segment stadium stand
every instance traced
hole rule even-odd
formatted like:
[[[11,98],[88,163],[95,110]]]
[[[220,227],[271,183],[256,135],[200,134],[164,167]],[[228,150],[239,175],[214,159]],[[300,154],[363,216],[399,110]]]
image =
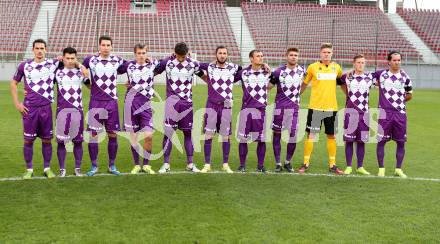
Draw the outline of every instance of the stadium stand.
[[[0,21],[3,25],[0,25],[0,55],[2,59],[8,59],[9,56],[15,58],[15,54],[19,54],[20,58],[22,57],[27,45],[41,4],[41,0],[29,0],[25,1],[7,0],[2,0],[0,3]]]
[[[333,42],[335,49],[335,57],[339,62],[348,63],[355,53],[364,53],[368,59],[376,59],[376,42],[379,62],[384,62],[387,51],[394,49],[401,50],[406,61],[417,61],[421,56],[414,47],[409,43],[381,10],[375,7],[365,6],[335,5],[322,5],[306,3],[299,4],[283,3],[256,3],[242,2],[243,12],[257,48],[262,50],[268,60],[278,60],[282,57],[287,46],[295,46],[300,47],[302,59],[312,61],[318,58],[319,49],[321,42]]]
[[[433,52],[440,56],[440,12],[437,10],[422,10],[406,9],[398,8],[397,12],[405,21],[411,28],[429,47]]]
[[[98,36],[105,34],[114,38],[114,52],[132,52],[134,44],[139,42],[147,44],[151,52],[171,53],[176,42],[183,41],[187,42],[192,50],[197,53],[197,58],[202,61],[212,61],[216,45],[225,45],[229,47],[232,61],[238,61],[240,56],[226,12],[224,1],[212,0],[208,1],[196,0],[187,0],[184,5],[180,0],[157,0],[157,13],[151,13],[135,14],[130,12],[130,0],[111,1],[107,0],[60,0],[55,22],[50,35],[51,50],[59,52],[65,47],[70,45],[76,47],[80,53],[96,53]]]

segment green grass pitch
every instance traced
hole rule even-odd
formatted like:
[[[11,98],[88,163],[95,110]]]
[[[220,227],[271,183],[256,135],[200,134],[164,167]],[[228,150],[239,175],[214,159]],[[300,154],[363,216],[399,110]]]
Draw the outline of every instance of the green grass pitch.
[[[440,103],[438,90],[415,90],[413,100],[408,105],[408,140],[404,165],[404,170],[410,178],[425,178],[427,180],[378,178],[374,177],[328,177],[320,175],[304,175],[208,174],[188,174],[121,176],[104,176],[47,180],[15,181],[0,181],[0,243],[64,242],[87,243],[247,243],[312,243],[316,242],[361,243],[423,243],[438,242],[440,181],[427,178],[440,178],[440,162],[437,157],[440,120],[437,113]],[[20,116],[13,106],[9,92],[9,83],[0,83],[0,179],[18,177],[25,171],[22,153],[22,126]],[[315,145],[310,173],[322,174],[327,172],[327,156],[324,139]],[[120,136],[116,164],[122,172],[129,172],[132,167],[129,142]],[[373,174],[377,173],[375,144],[368,144],[366,148],[365,168]],[[202,85],[194,87],[194,109],[202,108],[206,101],[207,87]],[[393,172],[395,160],[395,143],[388,143],[385,161],[388,176]],[[185,166],[185,156],[174,148],[171,156],[172,170],[181,171]],[[42,174],[41,142],[37,140],[34,150],[34,168],[37,176]],[[219,170],[222,156],[220,143],[213,142],[213,170]],[[230,159],[233,170],[238,166],[238,145],[236,140],[232,140]],[[100,145],[99,164],[102,173],[107,162],[107,151],[105,142]],[[255,145],[251,145],[248,157],[248,171],[254,171],[256,166]],[[293,160],[296,169],[301,163],[303,151],[303,141],[299,141]],[[275,167],[271,143],[267,143],[266,167],[271,170]],[[154,133],[153,153],[161,150],[162,133]],[[235,99],[234,114],[240,109],[241,89],[237,86],[234,90]],[[337,163],[344,167],[344,145],[338,145]],[[83,172],[90,167],[87,147],[84,143]],[[67,165],[68,175],[73,173],[73,154],[68,152]],[[200,168],[203,163],[203,152],[195,152],[194,161]],[[55,142],[51,169],[58,171]],[[370,107],[377,107],[377,91],[372,91]],[[307,90],[302,99],[302,108],[306,108],[309,94]],[[151,162],[156,171],[163,162],[159,159]],[[165,86],[155,86],[161,96],[165,94]],[[338,91],[339,107],[344,105],[342,92]],[[88,104],[89,92],[85,90],[85,108]],[[273,103],[275,91],[271,91],[269,103]],[[305,116],[299,119],[304,127]],[[282,158],[286,151],[283,143]],[[123,87],[119,87],[121,96]],[[120,105],[122,115],[122,98]]]

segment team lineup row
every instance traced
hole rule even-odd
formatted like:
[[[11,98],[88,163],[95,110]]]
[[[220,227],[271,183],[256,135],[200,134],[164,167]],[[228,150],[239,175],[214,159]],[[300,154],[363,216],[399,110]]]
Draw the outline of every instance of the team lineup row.
[[[215,51],[215,62],[201,63],[189,57],[186,43],[177,43],[172,56],[159,60],[148,57],[145,45],[137,44],[134,48],[135,61],[128,61],[111,54],[112,38],[103,35],[99,39],[99,53],[85,58],[81,65],[78,61],[76,49],[69,47],[64,49],[62,57],[51,59],[46,58],[46,42],[40,38],[33,42],[34,58],[21,62],[11,82],[11,92],[15,106],[22,115],[24,142],[23,151],[26,169],[23,179],[33,178],[33,143],[37,137],[41,138],[44,167],[44,175],[50,178],[56,177],[51,168],[53,127],[51,105],[54,100],[54,86],[57,85],[56,135],[60,177],[65,177],[66,143],[72,141],[75,161],[75,175],[82,176],[80,168],[83,156],[84,126],[82,87],[84,83],[91,91],[86,131],[90,134],[88,149],[92,166],[86,175],[93,176],[98,172],[98,134],[106,130],[108,137],[109,172],[116,175],[121,174],[114,165],[118,148],[117,133],[120,129],[116,80],[118,75],[126,74],[128,79],[124,103],[123,130],[130,132],[131,148],[134,164],[133,175],[143,171],[150,174],[156,174],[149,163],[154,128],[152,120],[153,113],[150,102],[155,93],[153,83],[154,76],[166,72],[166,92],[163,147],[164,161],[158,173],[170,172],[171,139],[177,128],[183,132],[188,171],[205,173],[211,170],[211,149],[213,136],[217,133],[222,137],[223,161],[222,170],[228,173],[234,173],[229,166],[229,158],[232,115],[232,92],[234,83],[240,81],[243,93],[238,132],[240,165],[237,172],[246,172],[246,160],[249,142],[257,142],[257,172],[266,172],[264,165],[266,149],[264,130],[268,91],[276,86],[275,109],[272,126],[273,134],[273,148],[276,164],[275,172],[287,171],[294,172],[291,161],[296,148],[300,95],[310,86],[311,92],[306,127],[307,137],[304,143],[304,161],[298,172],[303,173],[308,170],[315,139],[323,123],[327,137],[329,172],[336,174],[351,174],[354,145],[356,143],[357,173],[366,175],[370,174],[363,166],[366,143],[369,137],[369,90],[375,84],[379,91],[379,109],[377,157],[379,167],[378,176],[385,176],[384,159],[385,143],[392,139],[397,142],[395,175],[405,178],[402,168],[405,150],[407,120],[405,103],[412,98],[412,83],[408,75],[400,68],[401,56],[396,50],[388,54],[389,68],[371,73],[365,70],[365,57],[358,53],[353,59],[353,70],[344,74],[340,66],[332,60],[333,46],[327,42],[320,47],[320,60],[305,68],[298,64],[299,52],[298,48],[289,48],[286,52],[286,63],[273,70],[263,61],[263,53],[257,49],[249,53],[250,66],[244,67],[228,62],[228,49],[220,45]],[[193,124],[192,85],[194,75],[201,77],[207,84],[208,92],[204,122],[204,148],[205,164],[200,171],[193,162],[193,146],[191,132]],[[346,97],[346,108],[344,116],[344,137],[347,168],[343,171],[336,165],[337,110],[336,89],[339,84]],[[282,130],[288,130],[290,137],[287,147],[285,162],[280,162]],[[24,79],[25,96],[23,103],[18,100],[17,86]],[[137,139],[141,137],[145,139],[139,148]]]

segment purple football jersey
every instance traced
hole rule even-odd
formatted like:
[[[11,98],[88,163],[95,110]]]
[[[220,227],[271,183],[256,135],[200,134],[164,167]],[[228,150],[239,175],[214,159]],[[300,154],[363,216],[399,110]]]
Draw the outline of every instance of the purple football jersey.
[[[277,93],[275,99],[275,103],[277,108],[298,108],[300,103],[300,90],[301,84],[305,76],[305,70],[304,66],[298,65],[292,69],[288,68],[287,65],[283,65],[275,70],[272,75],[271,83],[277,85]]]
[[[144,65],[139,64],[134,61],[126,62],[123,66],[123,71],[126,71],[131,86],[127,89],[127,93],[130,91],[135,91],[136,93],[134,99],[146,102],[150,100],[154,95],[153,83],[154,77],[154,71],[158,66],[159,62],[154,58],[151,62],[143,64]]]
[[[160,62],[158,67],[155,72],[158,74],[162,73],[164,70],[166,73],[166,78],[167,90],[166,94],[168,98],[173,95],[177,96],[182,100],[192,103],[192,83],[194,74],[200,73],[200,66],[199,62],[189,57],[186,58],[183,62],[179,62],[175,56],[172,56],[166,59],[165,59]]]
[[[35,107],[44,106],[53,102],[54,100],[54,95],[53,88],[54,86],[55,72],[58,67],[60,62],[57,60],[50,59],[46,59],[39,63],[34,62],[34,60],[32,59],[20,63],[16,72],[14,75],[13,80],[20,82],[24,77],[24,86],[27,93],[26,97],[24,98],[24,102],[25,106]]]
[[[84,59],[83,64],[86,68],[90,69],[91,83],[91,99],[96,100],[107,100],[117,99],[117,74],[124,74],[122,68],[124,61],[122,58],[112,55],[107,58],[103,58],[98,55],[93,55],[95,56],[90,56]]]
[[[270,79],[271,73],[260,68],[259,70],[255,71],[250,66],[238,72],[235,78],[235,82],[241,80],[242,82],[243,97],[242,100],[242,108],[262,108],[267,106],[267,87]]]
[[[370,90],[374,83],[373,74],[366,72],[360,75],[356,74],[352,74],[348,76],[345,73],[341,78],[342,82],[347,85],[348,93],[346,100],[346,108],[352,108],[356,109],[360,112],[368,112],[369,106],[369,94]]]
[[[214,62],[212,63],[201,63],[200,66],[201,69],[206,71],[208,75],[208,79],[207,83],[208,87],[208,101],[215,103],[222,103],[225,101],[231,101],[233,98],[233,85],[235,81],[235,77],[237,73],[241,70],[241,67],[235,64],[231,63],[225,63],[224,67],[220,67]]]
[[[58,84],[57,105],[58,109],[69,108],[73,108],[71,107],[77,108],[81,110],[83,109],[82,100],[82,84],[85,77],[83,75],[80,69],[76,68],[70,69],[64,67],[64,68],[57,70],[55,76],[56,83]]]
[[[412,92],[412,82],[409,76],[402,70],[398,73],[394,74],[388,69],[384,70],[381,70],[374,73],[374,78],[378,81],[379,85],[379,108],[387,110],[392,110],[397,111],[403,114],[407,113],[406,112],[405,101],[405,96],[407,92]]]

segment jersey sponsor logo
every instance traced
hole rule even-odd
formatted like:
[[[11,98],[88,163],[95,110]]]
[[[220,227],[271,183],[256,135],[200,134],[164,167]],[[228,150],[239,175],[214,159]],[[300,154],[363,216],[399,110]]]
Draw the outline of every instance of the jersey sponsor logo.
[[[317,80],[336,80],[337,76],[337,74],[335,73],[319,73],[318,71],[317,76]]]

